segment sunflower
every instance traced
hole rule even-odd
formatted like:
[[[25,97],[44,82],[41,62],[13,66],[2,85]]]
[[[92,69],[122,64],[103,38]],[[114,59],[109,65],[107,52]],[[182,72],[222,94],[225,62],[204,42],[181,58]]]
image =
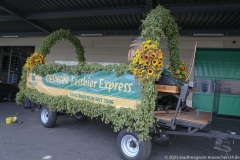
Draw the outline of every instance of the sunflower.
[[[145,53],[147,54],[144,54],[144,58],[147,59],[149,58],[149,54]]]
[[[149,68],[148,71],[148,75],[153,75],[154,72],[153,69]]]
[[[141,56],[143,52],[144,51],[138,50],[137,52],[137,56]]]
[[[140,58],[138,62],[140,63],[138,64],[143,64],[144,62],[142,58],[141,59]]]
[[[34,65],[37,64],[44,64],[45,58],[45,56],[37,52],[34,53],[29,57],[26,59],[26,68],[30,71],[31,71]]]
[[[147,40],[146,42],[145,40],[145,44],[150,44],[151,42],[151,40]]]
[[[143,76],[142,72],[138,72],[137,76],[138,74],[138,77],[142,77]]]
[[[135,68],[132,70],[135,75],[136,75],[136,69]]]
[[[137,57],[134,57],[133,59],[133,63],[136,64],[138,61]]]
[[[162,59],[163,57],[162,53],[159,53],[158,56],[158,58]]]
[[[144,46],[144,50],[146,51],[149,47],[149,45],[147,44],[145,45]]]
[[[157,49],[157,45],[156,44],[152,44],[151,43],[150,48]]]
[[[148,66],[149,65],[149,61],[147,60],[145,61],[144,62],[145,66]]]
[[[154,52],[152,52],[151,55],[152,58],[156,58],[157,56],[158,55]]]
[[[154,42],[150,40],[145,40],[147,41],[142,42],[139,48],[137,49],[130,65],[129,68],[133,73],[134,74],[138,77],[140,81],[143,81],[152,77],[152,78],[157,79],[161,76],[161,66],[163,65],[162,56],[163,56],[161,51],[162,50],[157,47],[159,46],[157,42]]]
[[[180,65],[179,69],[183,71],[185,68],[183,65]]]
[[[152,65],[155,66],[158,64],[158,60],[157,59],[153,59],[155,60],[152,60]]]
[[[163,61],[161,60],[157,63],[162,66],[163,65]]]

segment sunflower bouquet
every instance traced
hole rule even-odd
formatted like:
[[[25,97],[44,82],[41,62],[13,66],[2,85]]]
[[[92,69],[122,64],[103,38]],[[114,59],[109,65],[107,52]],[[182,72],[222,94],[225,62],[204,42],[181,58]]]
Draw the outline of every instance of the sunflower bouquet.
[[[37,64],[44,64],[45,62],[45,56],[37,52],[34,53],[29,57],[26,59],[26,68],[30,71],[32,71],[33,66]]]
[[[144,40],[136,51],[134,56],[129,66],[130,71],[132,71],[140,81],[143,81],[147,79],[152,79],[152,78],[156,80],[157,79],[161,76],[162,71],[161,67],[163,66],[163,54],[161,50],[160,48],[159,50],[158,44],[156,41],[146,40],[145,42]]]
[[[171,70],[174,77],[179,79],[183,81],[185,81],[187,77],[188,73],[188,70],[184,62],[182,60],[179,64],[179,67],[174,71],[173,72],[172,69],[172,68],[170,65],[168,69]]]

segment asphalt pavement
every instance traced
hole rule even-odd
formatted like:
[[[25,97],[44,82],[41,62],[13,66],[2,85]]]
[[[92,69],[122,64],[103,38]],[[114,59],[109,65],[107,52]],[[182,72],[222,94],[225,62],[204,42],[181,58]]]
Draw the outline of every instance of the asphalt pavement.
[[[40,111],[36,111],[32,112],[28,109],[24,109],[23,106],[19,106],[12,102],[4,102],[0,102],[0,160],[122,160],[116,144],[117,133],[114,132],[110,125],[106,125],[98,119],[89,119],[85,122],[81,123],[74,118],[67,115],[58,116],[57,125],[53,128],[44,128],[41,123],[40,118]],[[173,144],[163,147],[152,143],[152,150],[150,160],[182,159],[213,159],[224,158],[224,156],[240,159],[240,141],[237,140],[231,145],[232,151],[227,154],[213,149],[215,140],[201,137],[177,136],[175,141]],[[240,119],[233,119],[218,117],[212,122],[212,129],[223,131],[229,130],[237,132],[240,134]],[[23,122],[19,123],[6,124],[6,117],[17,115],[17,122]]]

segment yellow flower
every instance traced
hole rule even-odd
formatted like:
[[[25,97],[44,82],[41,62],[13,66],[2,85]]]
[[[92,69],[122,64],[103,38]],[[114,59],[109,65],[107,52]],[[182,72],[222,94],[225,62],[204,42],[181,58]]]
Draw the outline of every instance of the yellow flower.
[[[151,40],[147,40],[145,43],[147,44],[151,43]]]
[[[144,54],[144,58],[147,59],[149,58],[149,54]]]
[[[158,56],[158,58],[162,59],[163,57],[162,53],[159,53]]]
[[[36,52],[34,53],[29,57],[26,59],[26,68],[31,71],[34,65],[37,64],[44,64],[45,56],[39,53]]]
[[[144,50],[147,50],[149,47],[149,45],[147,44],[145,45],[144,46]]]
[[[181,69],[179,70],[184,70],[186,68],[182,65],[181,64],[179,68]]]
[[[148,60],[144,61],[145,66],[148,66],[149,64]]]
[[[143,59],[141,59],[143,58],[139,59],[139,64],[143,64]]]
[[[150,48],[157,49],[157,45],[156,44],[152,44],[151,43]]]
[[[151,53],[151,57],[156,58],[157,57],[156,53],[152,52],[154,53]]]
[[[162,66],[163,65],[163,61],[161,60],[157,63]]]
[[[154,71],[150,68],[148,70],[148,75],[153,75]]]
[[[156,59],[155,58],[152,62],[152,65],[155,66],[158,64],[158,60]]]
[[[163,56],[161,51],[158,47],[158,43],[150,40],[148,40],[143,42],[142,42],[139,48],[136,50],[135,55],[132,60],[130,66],[129,64],[129,69],[138,77],[139,77],[141,82],[142,81],[145,79],[148,79],[150,75],[151,77],[153,74],[155,79],[159,78],[161,74],[161,66],[163,65],[162,56]],[[141,78],[145,77],[144,78],[144,79]]]
[[[136,70],[135,68],[131,71],[135,74],[136,74]]]
[[[142,72],[138,72],[138,76],[141,77],[143,76]]]
[[[133,60],[133,64],[136,64],[138,61],[137,57],[134,57]]]

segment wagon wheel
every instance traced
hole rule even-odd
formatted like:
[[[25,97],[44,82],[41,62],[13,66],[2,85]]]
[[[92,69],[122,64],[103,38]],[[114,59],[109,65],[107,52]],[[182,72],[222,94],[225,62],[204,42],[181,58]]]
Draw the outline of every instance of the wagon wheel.
[[[47,106],[43,106],[41,113],[41,122],[43,126],[47,128],[51,128],[55,126],[57,119],[57,113],[53,111],[50,110]]]
[[[159,134],[157,134],[153,136],[153,142],[157,144],[158,145],[162,146],[166,146],[173,143],[175,141],[176,137],[176,135],[167,134],[166,132],[162,132]]]
[[[79,112],[74,115],[77,120],[77,121],[81,122],[85,122],[87,120],[87,116],[86,116],[80,112]]]
[[[117,141],[117,145],[119,149],[121,155],[124,159],[129,160],[146,160],[150,156],[151,150],[151,141],[149,140],[139,142],[138,139],[139,132],[127,132],[126,129],[124,129],[118,134]]]

